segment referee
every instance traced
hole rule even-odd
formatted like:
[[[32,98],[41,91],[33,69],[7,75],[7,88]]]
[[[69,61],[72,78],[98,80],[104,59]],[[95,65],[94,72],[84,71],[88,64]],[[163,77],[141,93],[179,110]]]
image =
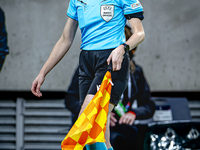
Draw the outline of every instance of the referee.
[[[67,52],[72,44],[78,27],[79,26],[82,35],[81,36],[82,41],[81,46],[81,51],[79,61],[79,88],[81,109],[79,115],[80,115],[92,99],[97,91],[97,86],[100,85],[104,75],[108,69],[108,65],[112,63],[112,70],[111,74],[114,85],[112,88],[108,114],[111,112],[115,105],[117,105],[121,95],[124,91],[127,85],[129,70],[129,60],[128,51],[140,44],[145,39],[145,34],[141,20],[143,20],[143,8],[138,0],[70,0],[67,12],[68,19],[64,28],[62,35],[55,45],[49,57],[36,78],[32,83],[31,91],[36,96],[41,97],[42,95],[40,88],[45,79],[45,77],[51,70],[63,57]],[[90,143],[86,146],[87,150],[91,150],[98,149],[102,150],[113,149],[110,143],[109,119],[111,117],[108,115],[108,121],[105,135],[106,143]],[[134,33],[126,42],[124,31],[124,27],[127,19]]]

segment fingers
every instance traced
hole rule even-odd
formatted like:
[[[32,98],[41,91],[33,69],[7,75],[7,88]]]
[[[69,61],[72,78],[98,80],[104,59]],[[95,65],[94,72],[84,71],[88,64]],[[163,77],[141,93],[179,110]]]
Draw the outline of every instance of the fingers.
[[[119,55],[117,57],[113,57],[111,58],[112,60],[112,65],[113,71],[117,71],[121,69],[121,65],[123,60],[123,57]]]
[[[127,114],[125,114],[120,118],[119,123],[120,124],[127,124],[132,125],[134,123],[135,117],[131,115]]]
[[[135,119],[131,119],[131,122],[130,120],[129,125],[133,125]]]
[[[33,81],[31,89],[31,91],[35,96],[40,97],[42,96],[42,92],[41,94],[40,89],[41,83],[40,85],[37,81]]]
[[[42,96],[42,93],[40,91],[40,86],[42,86],[38,84],[36,90],[37,96],[40,97]]]
[[[114,50],[112,51],[107,60],[108,66],[110,63],[110,61],[112,61],[112,65],[113,71],[117,71],[121,69],[121,65],[123,60],[124,51],[123,46],[120,46],[118,47]]]
[[[110,120],[110,126],[113,127],[117,124],[116,123]]]
[[[131,118],[125,117],[121,117],[119,121],[119,124],[129,124],[131,122]]]
[[[110,120],[115,121],[113,122],[117,122],[117,120],[114,116],[116,115],[112,112],[110,114]]]
[[[113,66],[113,71],[117,71],[121,69],[121,66],[122,60],[116,60],[118,61],[113,60],[112,62]]]
[[[112,112],[110,114],[110,126],[113,127],[116,125],[117,120],[114,116],[116,115]]]
[[[128,124],[130,122],[127,122],[131,119],[129,118],[124,115],[120,118],[119,123],[120,124]]]
[[[31,90],[34,95],[38,97],[41,97],[42,95],[41,91],[40,93],[40,88],[44,81],[45,80],[45,76],[44,76],[41,74],[40,73],[32,83],[32,85]]]
[[[115,114],[111,112],[110,115],[110,126],[113,127],[116,125],[117,120],[114,116]]]

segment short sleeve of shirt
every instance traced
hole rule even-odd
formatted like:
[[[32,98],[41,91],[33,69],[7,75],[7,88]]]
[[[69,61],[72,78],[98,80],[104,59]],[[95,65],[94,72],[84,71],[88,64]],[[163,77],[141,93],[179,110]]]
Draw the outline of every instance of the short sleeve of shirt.
[[[138,0],[121,0],[122,7],[124,11],[124,15],[133,14],[134,13],[143,12],[143,8],[141,4]]]
[[[77,12],[77,8],[75,2],[75,0],[70,0],[67,12],[67,15],[71,18],[78,21]]]

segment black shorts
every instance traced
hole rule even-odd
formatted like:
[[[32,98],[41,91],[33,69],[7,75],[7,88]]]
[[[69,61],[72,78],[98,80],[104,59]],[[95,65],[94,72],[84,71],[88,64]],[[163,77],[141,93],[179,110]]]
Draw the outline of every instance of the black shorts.
[[[108,70],[107,60],[112,50],[102,50],[90,51],[82,50],[80,54],[79,63],[79,84],[80,104],[82,105],[87,94],[90,94],[95,95],[97,91],[97,86],[101,84],[102,81],[105,74]],[[121,68],[119,71],[111,71],[111,75],[112,81],[114,84],[114,86],[112,86],[110,103],[111,102],[115,105],[117,105],[120,99],[122,94],[127,86],[129,71],[129,57],[127,53],[125,53]]]

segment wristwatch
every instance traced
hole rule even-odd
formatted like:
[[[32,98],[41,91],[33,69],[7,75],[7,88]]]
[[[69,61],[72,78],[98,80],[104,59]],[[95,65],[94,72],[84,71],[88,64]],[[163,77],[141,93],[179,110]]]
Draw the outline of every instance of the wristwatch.
[[[127,51],[128,53],[130,49],[129,45],[128,45],[124,43],[121,45],[124,45],[125,54]]]

